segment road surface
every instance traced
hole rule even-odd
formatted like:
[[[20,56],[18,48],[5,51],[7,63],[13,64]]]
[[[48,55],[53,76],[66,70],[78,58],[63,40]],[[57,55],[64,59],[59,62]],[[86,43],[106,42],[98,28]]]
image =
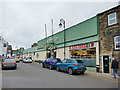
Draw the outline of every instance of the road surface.
[[[95,77],[86,73],[83,75],[69,75],[68,73],[64,72],[58,72],[55,70],[50,70],[46,68],[41,68],[43,67],[39,64],[35,63],[24,63],[20,62],[18,65],[18,66],[17,70],[3,70],[2,73],[2,88],[118,88],[118,83],[111,80],[102,79],[102,78]]]

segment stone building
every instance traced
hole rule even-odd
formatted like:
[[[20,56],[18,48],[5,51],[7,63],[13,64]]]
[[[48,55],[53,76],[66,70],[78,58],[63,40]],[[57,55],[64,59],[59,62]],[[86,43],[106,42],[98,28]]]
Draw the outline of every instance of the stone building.
[[[115,7],[104,12],[98,14],[99,22],[100,42],[100,72],[105,73],[112,73],[111,64],[111,59],[113,55],[117,60],[119,60],[120,62],[120,5],[116,7]],[[120,72],[120,69],[119,70]]]

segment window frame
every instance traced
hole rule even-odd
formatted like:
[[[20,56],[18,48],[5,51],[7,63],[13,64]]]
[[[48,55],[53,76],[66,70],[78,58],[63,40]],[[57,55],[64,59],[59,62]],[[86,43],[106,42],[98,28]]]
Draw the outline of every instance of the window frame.
[[[120,38],[120,36],[115,36],[114,39],[114,44],[115,50],[119,50],[120,48],[120,47],[118,48],[116,47],[116,43],[120,43],[120,41],[116,41],[116,38]]]
[[[117,16],[116,12],[112,12],[114,13],[110,13],[108,16],[108,26],[112,25],[117,24]],[[113,14],[115,14],[115,17],[111,18],[109,16]],[[115,22],[114,23],[110,23],[110,20],[115,20]]]
[[[7,47],[7,44],[5,43],[4,42],[3,47]]]
[[[66,60],[66,63],[73,63],[73,60]]]
[[[66,63],[67,60],[65,58],[62,62],[62,63]]]

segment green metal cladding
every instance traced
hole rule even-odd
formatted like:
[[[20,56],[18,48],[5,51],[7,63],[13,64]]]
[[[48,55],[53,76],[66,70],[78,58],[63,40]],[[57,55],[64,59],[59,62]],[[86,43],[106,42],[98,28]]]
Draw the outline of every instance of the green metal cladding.
[[[24,48],[21,48],[17,50],[17,53],[22,54],[23,54]]]
[[[99,37],[98,18],[96,15],[95,17],[93,17],[85,21],[73,26],[69,28],[65,29],[66,37],[66,46],[70,46],[73,45],[86,43],[90,42],[99,41]],[[40,49],[44,48],[45,44],[46,46],[46,42],[48,43],[52,43],[53,40],[55,44],[56,44],[57,48],[63,47],[64,37],[64,31],[60,31],[62,32],[59,32],[55,34],[52,36],[47,37],[47,41],[46,38],[42,39],[43,40],[38,41],[37,46],[38,44],[38,49]]]
[[[97,35],[97,17],[93,17],[93,18],[87,20],[74,26],[67,29],[66,32],[66,40],[67,42],[70,41],[78,39],[80,39],[92,36]]]
[[[24,50],[23,53],[24,54],[35,52],[41,51],[42,50],[38,50],[37,47],[36,45],[36,47],[32,47]]]

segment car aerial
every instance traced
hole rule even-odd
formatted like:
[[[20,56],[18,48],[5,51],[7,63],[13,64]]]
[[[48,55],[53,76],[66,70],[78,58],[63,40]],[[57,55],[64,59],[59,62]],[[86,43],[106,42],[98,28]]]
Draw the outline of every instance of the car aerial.
[[[49,58],[41,63],[43,64],[42,65],[44,68],[47,67],[51,70],[51,69],[56,68],[57,63],[61,62],[62,61],[58,58]]]
[[[31,57],[27,57],[23,59],[23,63],[28,63],[26,62],[31,63],[32,63],[32,58]]]
[[[19,63],[19,59],[20,58],[16,57],[13,59],[18,63]]]
[[[15,61],[12,59],[6,59],[2,60],[2,70],[6,68],[12,68],[16,69],[17,67],[16,61]]]
[[[82,60],[74,59],[64,59],[62,62],[58,63],[57,64],[57,69],[56,67],[57,71],[66,71],[71,75],[75,73],[81,74],[85,74],[84,73],[86,69],[86,64],[84,64]]]

